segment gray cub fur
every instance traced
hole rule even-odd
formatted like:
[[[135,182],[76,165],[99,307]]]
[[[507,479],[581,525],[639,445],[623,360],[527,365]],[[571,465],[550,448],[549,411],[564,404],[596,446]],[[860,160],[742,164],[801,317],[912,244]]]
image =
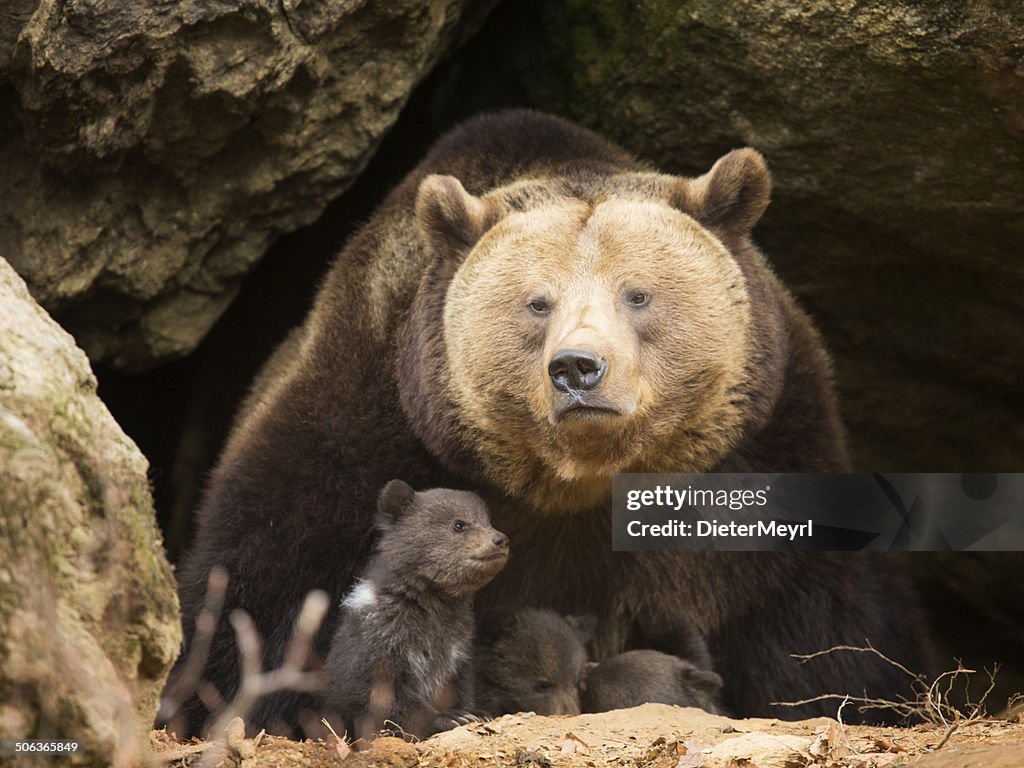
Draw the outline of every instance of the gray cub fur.
[[[690,661],[654,650],[633,650],[612,657],[588,669],[581,687],[582,711],[592,713],[632,707],[651,702],[700,708],[713,713],[721,713],[716,700],[723,683],[720,676],[710,670],[702,669]]]
[[[528,711],[543,715],[580,714],[579,684],[588,657],[585,647],[591,636],[595,622],[593,617],[564,617],[551,610],[526,608],[514,612],[500,621],[486,625],[475,652],[477,704],[482,711],[492,715]]]
[[[391,480],[379,494],[376,523],[381,538],[361,577],[342,602],[342,614],[327,657],[327,710],[342,717],[350,735],[367,738],[393,724],[408,734],[422,738],[451,726],[474,705],[471,654],[473,635],[472,596],[504,567],[509,553],[508,538],[492,527],[486,504],[473,493],[440,488],[417,493],[403,481]]]

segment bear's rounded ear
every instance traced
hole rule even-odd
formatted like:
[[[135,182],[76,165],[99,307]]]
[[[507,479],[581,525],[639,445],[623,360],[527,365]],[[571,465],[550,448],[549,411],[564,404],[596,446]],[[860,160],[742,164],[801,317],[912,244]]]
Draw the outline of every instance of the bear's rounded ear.
[[[590,674],[599,666],[599,662],[589,661],[584,663],[580,676],[579,687],[581,691],[587,691],[587,684]]]
[[[416,217],[422,234],[438,253],[458,253],[470,250],[496,220],[496,207],[494,203],[469,194],[457,178],[443,175],[429,175],[420,183],[416,203]]]
[[[755,149],[745,148],[730,152],[718,160],[708,173],[690,182],[690,199],[698,219],[707,227],[736,231],[749,232],[762,216],[769,202],[771,187],[770,173],[762,156]]]
[[[508,632],[513,622],[513,618],[516,614],[509,614],[507,610],[492,606],[481,609],[477,615],[475,640],[486,645],[491,645],[500,637]]]
[[[702,692],[710,696],[716,695],[721,689],[723,685],[723,680],[717,673],[690,667],[681,670],[681,677],[684,687],[690,687],[694,690]]]
[[[399,521],[414,502],[415,494],[414,489],[402,480],[395,479],[388,482],[381,491],[378,498],[377,511],[377,527],[382,530],[386,530]]]

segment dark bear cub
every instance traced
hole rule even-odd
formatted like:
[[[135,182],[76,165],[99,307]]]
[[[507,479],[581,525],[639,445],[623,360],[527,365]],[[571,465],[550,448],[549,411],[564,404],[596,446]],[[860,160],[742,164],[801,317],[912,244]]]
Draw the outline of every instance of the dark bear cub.
[[[582,680],[580,696],[583,711],[589,713],[634,707],[648,702],[700,708],[713,713],[722,714],[718,700],[723,684],[722,678],[712,670],[712,658],[704,636],[687,614],[674,611],[669,619],[654,620],[655,604],[648,603],[638,606],[637,620],[644,625],[660,625],[665,634],[654,633],[645,637],[646,648],[628,651],[606,659],[598,664],[588,664]]]
[[[659,703],[700,708],[720,715],[717,698],[723,682],[719,675],[707,669],[702,669],[692,662],[666,653],[647,649],[629,651],[607,659],[588,670],[581,685],[581,699],[583,711],[591,713],[634,707],[646,703]]]
[[[477,704],[481,711],[491,715],[528,711],[543,715],[580,714],[579,686],[588,657],[585,646],[590,639],[595,623],[594,617],[566,617],[547,609],[526,608],[514,612],[497,621],[486,621],[474,654]]]
[[[363,574],[342,602],[342,614],[327,657],[327,710],[342,717],[350,735],[368,738],[383,729],[397,726],[405,734],[424,737],[451,726],[473,706],[472,659],[473,623],[472,596],[505,566],[509,552],[508,537],[491,527],[489,513],[483,501],[473,493],[440,488],[417,493],[401,480],[391,480],[379,494],[376,523],[381,539]]]

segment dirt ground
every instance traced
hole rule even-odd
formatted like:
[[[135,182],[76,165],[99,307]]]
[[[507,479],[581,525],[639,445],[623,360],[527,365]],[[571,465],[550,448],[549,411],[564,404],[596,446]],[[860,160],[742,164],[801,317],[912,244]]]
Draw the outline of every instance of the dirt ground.
[[[370,749],[341,756],[336,745],[320,741],[297,742],[270,736],[209,743],[180,743],[158,730],[151,735],[156,765],[173,767],[272,768],[287,766],[344,766],[348,768],[806,768],[887,768],[904,765],[925,768],[1024,768],[1024,722],[981,720],[963,723],[953,731],[938,724],[911,728],[847,726],[827,717],[794,722],[767,719],[732,719],[692,709],[650,704],[632,709],[571,717],[545,717],[528,714],[507,715],[489,722],[463,726],[414,744],[394,738],[379,738]]]

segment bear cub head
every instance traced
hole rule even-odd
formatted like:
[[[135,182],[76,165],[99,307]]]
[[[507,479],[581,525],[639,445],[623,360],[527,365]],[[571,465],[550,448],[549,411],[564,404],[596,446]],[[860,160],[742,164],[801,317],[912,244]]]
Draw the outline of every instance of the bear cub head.
[[[443,488],[417,492],[402,480],[391,480],[379,494],[376,525],[381,536],[367,576],[372,581],[399,578],[405,587],[420,590],[436,590],[453,597],[469,597],[492,580],[505,565],[509,555],[509,538],[491,525],[489,512],[483,500],[474,493]],[[386,573],[374,573],[386,569]]]
[[[476,703],[481,710],[491,715],[529,711],[542,715],[572,715],[581,713],[579,687],[588,657],[585,644],[591,639],[596,622],[593,616],[563,616],[548,609],[526,608],[483,623],[474,656],[476,687]]]
[[[593,713],[634,707],[653,702],[685,707],[696,707],[712,713],[719,713],[718,696],[723,684],[722,678],[713,671],[700,668],[689,660],[653,650],[644,649],[628,651],[596,664],[588,665],[581,688],[581,699],[584,712]]]

